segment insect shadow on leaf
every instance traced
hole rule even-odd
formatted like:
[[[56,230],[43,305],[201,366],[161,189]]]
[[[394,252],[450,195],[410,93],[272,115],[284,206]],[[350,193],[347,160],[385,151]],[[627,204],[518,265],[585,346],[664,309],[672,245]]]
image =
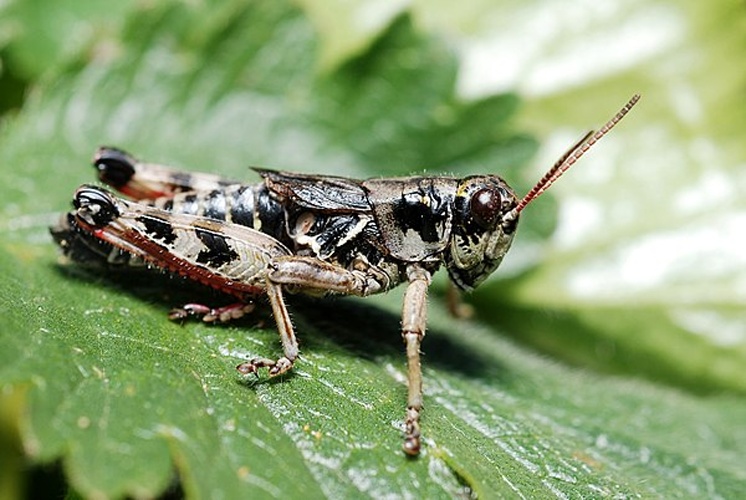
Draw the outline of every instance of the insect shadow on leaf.
[[[391,358],[395,365],[399,363],[403,346],[400,336],[393,334],[400,326],[400,316],[396,313],[388,311],[366,300],[342,297],[320,300],[299,296],[294,298],[295,321],[311,334],[304,334],[303,345],[312,351],[324,346],[318,339],[328,339],[356,356],[378,362],[381,357]],[[490,378],[499,377],[502,369],[478,351],[459,341],[457,332],[447,332],[439,325],[432,325],[428,330],[428,350],[422,355],[426,356],[428,366],[469,377],[480,378]],[[464,320],[454,320],[455,325]],[[438,299],[432,299],[437,306]]]
[[[317,298],[297,295],[289,297],[294,321],[304,333],[300,342],[302,359],[304,351],[316,352],[330,348],[330,344],[353,356],[372,361],[389,358],[398,364],[403,346],[400,335],[393,334],[400,326],[400,315],[377,306],[370,300],[342,297]],[[201,286],[181,277],[166,273],[153,273],[143,268],[141,272],[133,272],[131,268],[116,270],[108,269],[105,274],[76,266],[56,264],[55,269],[66,277],[89,285],[96,282],[108,290],[118,290],[164,309],[164,316],[172,305],[194,301],[205,303],[228,303],[232,298],[205,286]],[[428,328],[428,349],[425,355],[429,366],[467,377],[497,379],[505,375],[504,368],[474,349],[458,341],[458,336],[436,325]],[[253,312],[231,323],[261,327],[272,324],[272,311],[265,301],[259,300]],[[240,378],[241,383],[250,387],[260,383],[274,383],[292,377],[292,371],[279,378]],[[230,326],[226,324],[214,324],[215,329]],[[436,306],[442,299],[433,297]],[[186,326],[190,320],[181,320]]]

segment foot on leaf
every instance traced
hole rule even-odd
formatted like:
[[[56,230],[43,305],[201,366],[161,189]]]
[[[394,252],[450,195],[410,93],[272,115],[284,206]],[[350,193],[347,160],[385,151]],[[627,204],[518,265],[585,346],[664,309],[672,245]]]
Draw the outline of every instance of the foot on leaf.
[[[285,373],[293,367],[293,362],[288,358],[283,356],[275,361],[267,358],[256,358],[237,366],[237,370],[242,374],[246,375],[251,374],[256,374],[260,368],[269,368],[269,376],[272,377]]]
[[[202,304],[191,303],[178,308],[172,309],[169,313],[169,319],[174,320],[182,320],[192,316],[197,317],[201,317],[203,322],[216,322],[225,323],[240,318],[254,310],[255,306],[253,303],[236,303],[217,308],[212,308]]]

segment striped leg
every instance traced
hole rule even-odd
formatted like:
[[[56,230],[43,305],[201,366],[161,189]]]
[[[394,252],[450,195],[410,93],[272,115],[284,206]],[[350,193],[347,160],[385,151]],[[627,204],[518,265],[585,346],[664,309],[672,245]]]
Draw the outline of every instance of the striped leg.
[[[122,150],[110,147],[100,147],[96,152],[93,159],[93,165],[97,169],[99,180],[135,200],[152,200],[157,198],[170,197],[178,193],[193,191],[201,191],[206,192],[239,183],[212,174],[182,171],[162,165],[142,162]]]
[[[426,330],[427,302],[427,292],[430,282],[430,273],[415,265],[411,265],[408,270],[409,283],[405,295],[402,316],[402,334],[406,347],[408,366],[408,398],[405,423],[405,437],[403,449],[408,456],[417,456],[421,448],[421,436],[419,420],[423,402],[422,389],[422,376],[420,356],[420,346]]]

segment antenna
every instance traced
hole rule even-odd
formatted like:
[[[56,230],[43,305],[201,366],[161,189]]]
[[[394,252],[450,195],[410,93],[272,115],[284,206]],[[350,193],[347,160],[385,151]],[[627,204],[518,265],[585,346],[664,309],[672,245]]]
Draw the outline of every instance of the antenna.
[[[565,153],[556,162],[537,183],[520,201],[515,208],[505,215],[504,220],[512,220],[516,219],[523,209],[531,202],[543,193],[593,146],[597,142],[617,124],[632,108],[640,100],[640,94],[635,94],[616,115],[608,121],[597,131],[592,130],[587,133]]]

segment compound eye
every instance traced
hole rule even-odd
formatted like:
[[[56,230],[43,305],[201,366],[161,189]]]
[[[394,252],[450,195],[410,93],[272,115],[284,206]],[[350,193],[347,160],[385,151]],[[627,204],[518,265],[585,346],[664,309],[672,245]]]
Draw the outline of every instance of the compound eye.
[[[494,227],[497,220],[501,213],[502,203],[502,198],[498,190],[487,188],[482,188],[472,195],[470,205],[471,214],[475,221],[481,226],[485,228]]]

